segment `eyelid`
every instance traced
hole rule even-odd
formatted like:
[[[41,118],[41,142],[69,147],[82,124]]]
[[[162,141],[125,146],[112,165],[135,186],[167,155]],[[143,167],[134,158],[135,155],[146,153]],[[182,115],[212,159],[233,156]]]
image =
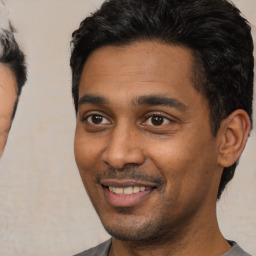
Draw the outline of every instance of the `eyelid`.
[[[90,115],[86,118],[87,122],[93,125],[104,125],[112,123],[108,120],[108,119],[103,116],[95,114],[92,114]],[[88,120],[94,116],[94,115],[102,117],[102,122],[98,124],[94,123],[91,121]]]
[[[143,125],[151,118],[155,116],[157,116],[161,117],[166,120],[168,120],[168,123],[176,123],[175,119],[170,117],[168,117],[164,114],[160,113],[151,113],[147,115],[144,119],[143,123],[142,123]],[[155,125],[148,125],[150,126],[159,127],[167,125],[166,122],[165,124],[157,125],[159,126]]]
[[[89,124],[94,125],[98,125],[98,126],[102,125],[106,125],[106,123],[96,124],[92,124],[94,123],[88,122],[88,120],[89,118],[95,115],[98,116],[96,115],[103,117],[101,118],[105,119],[109,121],[107,123],[110,124],[112,123],[110,119],[111,118],[106,117],[106,114],[97,112],[98,111],[91,111],[83,115],[80,119],[81,122],[86,122],[86,120]]]

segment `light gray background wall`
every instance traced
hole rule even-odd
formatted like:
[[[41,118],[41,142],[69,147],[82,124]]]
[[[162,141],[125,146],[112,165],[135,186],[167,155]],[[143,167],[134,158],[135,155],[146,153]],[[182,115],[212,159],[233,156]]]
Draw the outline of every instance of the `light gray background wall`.
[[[62,256],[73,254],[105,240],[108,236],[104,231],[87,197],[81,182],[73,157],[73,140],[75,125],[75,119],[70,90],[71,79],[69,65],[69,43],[72,32],[83,18],[98,7],[103,0],[6,0],[10,13],[10,17],[18,31],[17,39],[27,55],[28,73],[28,81],[24,89],[5,153],[1,161],[0,184],[0,256],[17,256],[21,255],[32,256],[43,256],[47,255]],[[227,238],[236,240],[243,247],[256,256],[256,130],[253,130],[235,177],[224,194],[218,206],[218,211],[220,226]],[[236,0],[235,3],[239,6],[250,22],[256,24],[256,0]]]

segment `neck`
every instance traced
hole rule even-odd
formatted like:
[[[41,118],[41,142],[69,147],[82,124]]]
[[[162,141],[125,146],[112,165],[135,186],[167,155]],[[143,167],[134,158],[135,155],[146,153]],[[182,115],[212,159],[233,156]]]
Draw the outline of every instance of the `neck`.
[[[171,239],[160,240],[156,243],[147,241],[122,241],[115,238],[112,239],[112,245],[110,251],[109,256],[116,256],[120,255],[125,256],[143,256],[147,255],[158,256],[164,256],[168,255],[173,256],[195,256],[193,255],[202,256],[206,255],[211,256],[219,256],[230,250],[231,246],[229,244],[222,235],[219,229],[215,212],[215,214],[211,219],[210,217],[206,218],[204,222],[201,221],[199,225],[191,225],[179,230],[171,231],[169,236]]]

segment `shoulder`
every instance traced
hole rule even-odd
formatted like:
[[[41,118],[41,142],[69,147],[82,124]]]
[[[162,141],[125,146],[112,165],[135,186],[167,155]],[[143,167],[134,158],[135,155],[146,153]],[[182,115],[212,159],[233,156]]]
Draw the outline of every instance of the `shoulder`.
[[[228,241],[232,247],[228,252],[222,255],[223,256],[251,256],[251,255],[245,252],[236,242],[232,241]]]
[[[75,255],[73,256],[107,256],[111,245],[111,239],[110,239],[105,242],[98,245],[85,251]]]

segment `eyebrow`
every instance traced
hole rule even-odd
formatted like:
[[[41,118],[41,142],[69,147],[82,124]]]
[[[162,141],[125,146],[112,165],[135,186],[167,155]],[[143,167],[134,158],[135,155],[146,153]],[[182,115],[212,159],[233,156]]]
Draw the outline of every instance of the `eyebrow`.
[[[155,95],[151,94],[153,95],[147,95],[139,97],[133,101],[133,104],[136,105],[140,105],[159,106],[167,106],[178,109],[179,110],[184,112],[185,111],[189,108],[188,107],[180,101],[174,98],[168,97],[161,95]]]
[[[109,101],[105,98],[101,96],[91,94],[87,94],[83,96],[79,99],[79,100],[78,104],[80,105],[88,103],[88,104],[105,105],[109,105]]]
[[[186,111],[188,107],[184,104],[178,100],[174,98],[168,97],[162,95],[158,95],[150,94],[152,95],[147,95],[141,96],[132,101],[132,105],[137,106],[143,105],[152,106],[167,106],[178,109],[178,110],[182,111]],[[85,104],[106,105],[110,105],[110,104],[109,100],[104,97],[92,94],[86,94],[80,98],[78,104],[80,105]]]

